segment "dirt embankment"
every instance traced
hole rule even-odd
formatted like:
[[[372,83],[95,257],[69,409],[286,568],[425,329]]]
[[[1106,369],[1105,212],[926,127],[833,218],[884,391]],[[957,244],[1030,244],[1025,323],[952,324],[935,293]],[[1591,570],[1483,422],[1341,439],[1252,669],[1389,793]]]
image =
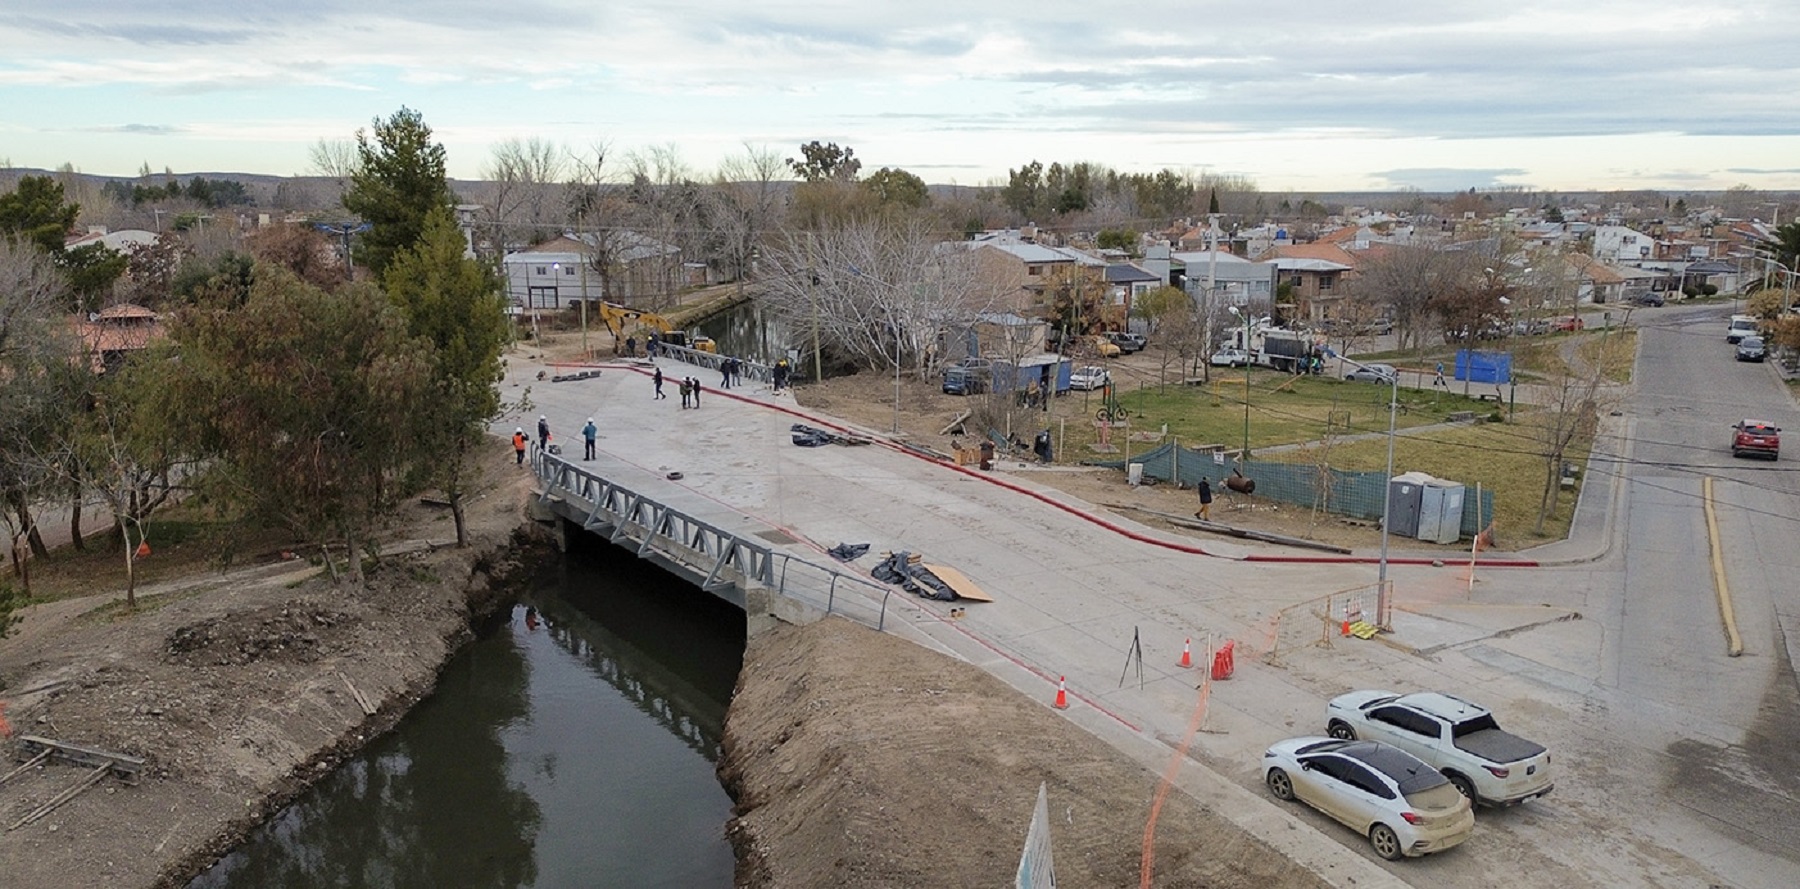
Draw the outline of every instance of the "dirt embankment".
[[[751,887],[998,886],[1012,883],[1040,783],[1046,783],[1059,887],[1117,887],[1139,884],[1146,821],[1160,779],[1113,748],[978,668],[833,617],[805,627],[783,626],[750,640],[728,721],[721,775],[737,802],[738,816],[727,830],[739,856],[738,885]],[[1193,799],[1175,790],[1162,804],[1155,828],[1154,885],[1161,887],[1321,887],[1327,884]]]
[[[206,574],[140,592],[140,607],[129,613],[114,592],[30,608],[15,637],[0,643],[0,671],[14,731],[144,758],[148,767],[136,787],[106,779],[30,825],[0,834],[0,885],[65,888],[180,885],[348,754],[390,727],[433,686],[440,667],[468,636],[472,617],[507,602],[505,585],[520,567],[521,502],[529,479],[506,459],[469,510],[473,545],[467,549],[419,547],[417,537],[445,542],[454,536],[447,512],[415,505],[401,518],[399,539],[414,539],[415,551],[383,557],[365,590],[338,589],[305,561],[276,562],[220,575]],[[83,778],[84,768],[52,763],[32,768],[0,787],[0,827],[10,825]]]

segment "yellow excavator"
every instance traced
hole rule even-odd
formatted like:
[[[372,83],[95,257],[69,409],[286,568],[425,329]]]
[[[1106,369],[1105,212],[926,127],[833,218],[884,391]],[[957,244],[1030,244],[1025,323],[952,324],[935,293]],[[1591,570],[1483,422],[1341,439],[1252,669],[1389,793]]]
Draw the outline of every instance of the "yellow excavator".
[[[601,301],[594,304],[601,320],[611,332],[615,342],[615,350],[621,348],[627,335],[640,335],[639,340],[648,341],[647,333],[654,330],[662,343],[690,348],[704,352],[712,353],[717,351],[716,343],[709,337],[677,328],[663,316],[608,302]]]

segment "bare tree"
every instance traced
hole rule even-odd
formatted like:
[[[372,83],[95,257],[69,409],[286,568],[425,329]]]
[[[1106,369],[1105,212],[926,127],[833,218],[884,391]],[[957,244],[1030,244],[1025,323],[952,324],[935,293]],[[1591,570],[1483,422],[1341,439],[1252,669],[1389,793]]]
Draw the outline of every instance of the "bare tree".
[[[933,237],[929,226],[920,219],[883,217],[820,232],[790,232],[765,252],[767,265],[759,298],[767,309],[799,331],[814,330],[823,345],[865,369],[922,367],[932,360],[940,333],[965,331],[981,315],[1003,304],[1004,294],[999,287],[983,283],[974,253],[957,244],[944,244]]]
[[[331,181],[332,187],[331,196],[334,206],[340,206],[359,162],[356,142],[348,139],[327,139],[319,138],[309,150],[310,171]]]
[[[1433,328],[1432,300],[1447,288],[1454,287],[1460,282],[1466,264],[1446,251],[1426,247],[1395,246],[1371,254],[1351,286],[1352,299],[1383,300],[1389,305],[1400,348],[1419,348],[1423,342],[1423,335]]]
[[[566,208],[557,198],[565,183],[572,165],[568,152],[554,142],[534,137],[526,140],[508,139],[493,146],[492,157],[481,173],[490,183],[491,204],[486,210],[494,249],[503,255],[509,245],[517,243],[537,243],[555,234],[564,221]]]
[[[744,155],[727,158],[721,165],[712,188],[708,193],[711,209],[708,215],[722,236],[723,259],[730,274],[741,284],[750,273],[757,250],[766,236],[776,226],[783,203],[783,193],[776,183],[786,175],[787,163],[772,149],[745,144]]]
[[[1555,363],[1539,385],[1543,394],[1539,409],[1521,417],[1521,423],[1529,432],[1545,463],[1544,485],[1534,533],[1542,535],[1546,520],[1556,510],[1564,459],[1576,442],[1592,440],[1603,412],[1610,409],[1611,399],[1602,386],[1620,357],[1607,348],[1609,333],[1601,333],[1595,361],[1582,360],[1579,349],[1572,346],[1565,351],[1564,361]]]

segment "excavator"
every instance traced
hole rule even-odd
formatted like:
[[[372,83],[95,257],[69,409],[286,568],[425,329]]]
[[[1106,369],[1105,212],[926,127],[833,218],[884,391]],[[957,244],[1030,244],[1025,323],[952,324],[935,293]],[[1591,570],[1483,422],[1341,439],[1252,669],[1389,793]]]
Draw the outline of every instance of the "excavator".
[[[615,342],[615,349],[622,347],[626,336],[655,330],[661,342],[669,345],[680,346],[710,353],[717,352],[716,342],[709,337],[677,328],[663,316],[604,301],[593,303],[601,320],[611,332]],[[626,329],[627,325],[632,325],[629,335]],[[639,339],[648,340],[646,335]]]

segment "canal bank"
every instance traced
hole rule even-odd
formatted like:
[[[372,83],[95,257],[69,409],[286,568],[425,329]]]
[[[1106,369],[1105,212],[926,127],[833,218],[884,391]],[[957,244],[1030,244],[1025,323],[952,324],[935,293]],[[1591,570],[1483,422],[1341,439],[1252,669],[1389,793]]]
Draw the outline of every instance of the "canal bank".
[[[498,441],[491,449],[493,471],[469,508],[472,547],[449,548],[450,518],[441,508],[416,503],[404,509],[364,590],[332,588],[321,566],[272,554],[259,564],[139,590],[140,608],[130,613],[112,593],[33,606],[0,650],[0,674],[8,677],[6,718],[17,731],[142,758],[147,763],[135,787],[106,779],[20,829],[0,833],[6,883],[54,888],[182,885],[264,819],[396,722],[433,689],[442,665],[471,637],[471,622],[517,596],[511,587],[533,546],[519,507],[530,485]],[[24,771],[0,788],[0,813],[9,825],[81,781],[84,768],[45,763]]]

